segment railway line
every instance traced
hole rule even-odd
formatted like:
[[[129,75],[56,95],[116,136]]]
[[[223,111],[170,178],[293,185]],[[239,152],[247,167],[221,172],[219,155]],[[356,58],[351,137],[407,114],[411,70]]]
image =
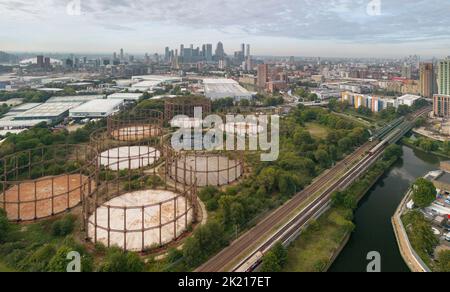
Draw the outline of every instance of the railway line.
[[[316,179],[312,184],[296,195],[289,201],[271,213],[257,225],[195,271],[198,272],[224,272],[228,271],[239,272],[251,271],[261,261],[263,254],[269,250],[278,242],[286,243],[304,227],[308,224],[309,220],[315,217],[330,204],[332,194],[337,190],[345,189],[355,181],[377,161],[388,145],[395,142],[410,130],[416,119],[431,110],[427,108],[419,111],[410,116],[410,120],[406,120],[383,137],[381,142],[372,141],[365,144],[352,154],[340,162],[333,168]],[[292,214],[298,209],[307,203],[297,214]],[[319,194],[317,198],[313,198],[315,194]],[[312,203],[307,201],[313,197]],[[279,229],[273,231],[274,227]]]
[[[347,169],[364,157],[369,150],[373,147],[373,143],[369,142],[360,147],[357,151],[340,162],[331,170],[325,173],[317,179],[310,185],[285,204],[262,220],[258,225],[243,235],[236,241],[201,267],[196,270],[198,272],[214,272],[222,271],[229,264],[231,260],[237,257],[255,243],[257,240],[262,238],[266,233],[280,222],[280,220],[292,213],[296,209],[312,195],[316,193],[324,187],[341,172]]]

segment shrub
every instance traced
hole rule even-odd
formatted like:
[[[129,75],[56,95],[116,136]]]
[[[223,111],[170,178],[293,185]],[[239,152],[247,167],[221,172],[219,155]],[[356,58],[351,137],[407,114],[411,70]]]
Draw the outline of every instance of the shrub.
[[[99,272],[145,272],[145,264],[136,253],[128,252],[124,252],[117,248],[111,248],[108,252],[104,262],[99,268]]]
[[[61,237],[66,236],[72,233],[74,229],[75,225],[75,217],[71,215],[68,215],[64,217],[64,218],[54,222],[52,225],[51,229],[52,231],[52,235],[55,236]]]

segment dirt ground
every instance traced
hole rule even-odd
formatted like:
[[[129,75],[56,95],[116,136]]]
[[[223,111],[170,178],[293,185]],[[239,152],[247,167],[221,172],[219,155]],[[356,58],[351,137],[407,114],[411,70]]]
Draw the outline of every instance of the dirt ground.
[[[182,183],[191,184],[191,173],[190,169],[192,168],[194,173],[193,177],[197,178],[197,185],[201,187],[206,186],[217,186],[226,185],[235,181],[240,178],[243,173],[242,167],[237,160],[230,160],[226,157],[218,156],[220,157],[197,157],[197,159],[193,156],[187,156],[185,161],[184,159],[180,159],[178,163],[178,171],[176,174],[176,164],[173,165],[171,171],[171,177],[173,178],[178,177],[177,181]],[[186,174],[186,180],[185,178],[184,169],[187,169]],[[229,171],[227,169],[229,165]]]
[[[54,178],[53,183],[51,178],[44,178],[34,181],[24,183],[14,186],[6,191],[5,194],[1,194],[0,201],[3,202],[3,197],[6,197],[6,211],[9,220],[19,220],[26,221],[48,217],[74,207],[78,205],[81,201],[81,197],[80,187],[82,183],[87,185],[88,177],[82,176],[80,181],[80,175],[64,175]]]
[[[99,158],[100,165],[107,167],[112,170],[115,171],[130,169],[138,169],[142,167],[150,166],[157,162],[161,156],[161,152],[155,149],[156,148],[145,146],[127,146],[110,149],[103,152]]]
[[[177,218],[176,223],[176,236],[174,236],[174,219],[175,207],[174,202],[177,194],[169,191],[159,190],[147,190],[129,193],[116,198],[108,202],[104,206],[97,208],[97,228],[95,226],[95,213],[89,219],[89,236],[93,241],[97,229],[97,240],[108,246],[108,210],[107,206],[110,206],[109,222],[111,231],[109,233],[109,241],[111,246],[118,246],[124,249],[124,236],[126,236],[126,249],[133,251],[142,251],[142,242],[144,239],[144,249],[160,244],[160,210],[159,203],[165,202],[161,206],[161,224],[164,225],[161,229],[161,243],[165,244],[182,235],[187,228],[186,223],[186,218],[188,226],[192,222],[193,218],[193,211],[189,210],[187,216],[183,215],[190,206],[186,204],[185,198],[181,196],[176,199]],[[142,226],[146,229],[156,227],[153,229],[142,232]],[[146,207],[143,212],[142,206],[156,205],[157,206]],[[124,207],[130,208],[125,211]],[[112,207],[121,207],[119,209]]]
[[[162,134],[161,129],[150,126],[131,126],[129,127],[125,127],[115,131],[112,131],[111,136],[115,139],[121,141],[136,141],[144,139],[158,136]]]

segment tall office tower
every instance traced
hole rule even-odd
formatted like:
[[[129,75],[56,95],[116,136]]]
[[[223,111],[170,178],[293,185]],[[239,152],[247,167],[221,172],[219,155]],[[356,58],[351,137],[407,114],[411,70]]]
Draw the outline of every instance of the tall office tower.
[[[37,65],[42,68],[43,66],[44,68],[44,56],[40,55],[38,56],[37,57]]]
[[[117,54],[115,51],[113,54],[113,60],[117,60]]]
[[[402,68],[402,77],[407,79],[411,79],[412,75],[412,66],[409,64],[407,64],[405,63]]]
[[[435,92],[435,84],[436,80],[435,76],[433,63],[421,63],[420,66],[420,91],[421,95],[428,98],[432,98]]]
[[[439,94],[442,95],[450,95],[450,57],[447,57],[446,59],[439,62],[438,77],[438,84]]]
[[[213,45],[211,44],[206,44],[206,50],[205,57],[207,62],[211,62],[213,58]]]
[[[242,56],[246,57],[245,56],[245,44],[243,44],[245,43],[241,44],[241,50]]]
[[[257,81],[257,85],[259,89],[264,90],[268,81],[268,79],[269,69],[268,64],[260,64],[259,66],[258,64]]]
[[[223,60],[225,56],[224,47],[222,42],[219,42],[217,45],[216,49],[215,54],[217,60]]]
[[[45,57],[44,60],[44,65],[47,69],[48,68],[51,66],[51,61],[50,57]]]
[[[170,49],[171,48],[167,47],[165,49],[165,59],[164,57],[165,62],[169,62],[170,60]]]
[[[250,57],[251,56],[250,45],[251,44],[247,44],[247,48],[246,57]]]
[[[184,46],[182,43],[180,46],[180,57],[184,57]]]
[[[124,50],[125,49],[121,48],[120,53],[120,59],[123,60],[124,60]]]

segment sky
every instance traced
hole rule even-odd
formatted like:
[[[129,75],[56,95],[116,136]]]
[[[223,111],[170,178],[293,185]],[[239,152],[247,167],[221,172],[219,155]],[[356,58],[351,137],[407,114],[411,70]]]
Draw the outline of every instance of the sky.
[[[441,57],[450,55],[450,0],[444,0],[160,0],[0,0],[0,51],[86,53],[111,53],[122,49],[131,54],[162,53],[165,47],[178,48],[180,44],[200,46],[204,43],[215,43],[222,41],[228,54],[238,51],[241,43],[251,43],[253,55],[292,56],[363,57],[398,57],[415,54],[427,57]]]

